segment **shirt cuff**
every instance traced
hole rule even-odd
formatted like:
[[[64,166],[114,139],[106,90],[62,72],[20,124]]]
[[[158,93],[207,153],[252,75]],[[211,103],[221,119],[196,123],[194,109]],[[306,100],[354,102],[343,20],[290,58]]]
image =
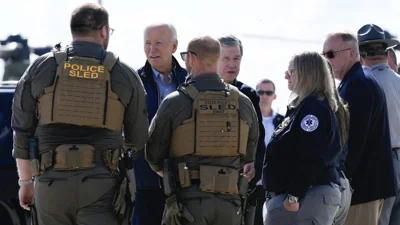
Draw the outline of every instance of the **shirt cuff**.
[[[15,158],[29,160],[29,153],[28,149],[24,149],[14,148],[12,152],[12,156]]]

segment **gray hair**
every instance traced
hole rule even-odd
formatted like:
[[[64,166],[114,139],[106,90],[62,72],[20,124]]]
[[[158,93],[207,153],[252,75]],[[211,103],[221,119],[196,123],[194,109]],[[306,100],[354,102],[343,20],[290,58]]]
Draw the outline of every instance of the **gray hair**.
[[[226,47],[226,46],[230,47],[239,46],[241,56],[243,56],[243,47],[241,42],[240,39],[239,39],[233,35],[228,35],[218,38],[218,39],[221,45]]]
[[[345,32],[340,32],[332,33],[328,34],[327,38],[336,37],[340,37],[344,43],[345,43],[346,47],[354,49],[356,52],[358,60],[359,58],[359,46],[357,37],[353,33],[344,31]]]
[[[177,33],[176,29],[172,24],[164,23],[155,23],[150,25],[145,28],[144,33],[146,33],[147,29],[151,28],[156,27],[166,26],[169,31],[171,35],[171,40],[172,42],[177,41]]]

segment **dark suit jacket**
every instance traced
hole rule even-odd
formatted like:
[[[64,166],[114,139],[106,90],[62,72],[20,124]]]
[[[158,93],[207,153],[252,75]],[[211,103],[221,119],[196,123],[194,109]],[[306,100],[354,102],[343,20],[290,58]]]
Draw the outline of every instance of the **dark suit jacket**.
[[[391,145],[388,122],[387,107],[385,95],[383,90],[373,77],[364,74],[361,63],[357,62],[353,66],[342,81],[338,88],[341,96],[349,105],[350,117],[350,128],[348,142],[348,150],[344,151],[341,159],[345,158],[346,174],[349,179],[354,191],[351,204],[354,205],[395,196],[397,188],[394,178],[394,172],[392,158]]]
[[[256,174],[254,178],[251,181],[249,185],[250,187],[254,187],[256,183],[261,177],[262,163],[265,150],[266,147],[264,143],[265,131],[262,121],[262,116],[261,111],[259,106],[260,98],[258,94],[254,89],[247,85],[237,80],[235,80],[232,84],[236,87],[251,100],[256,111],[259,125],[259,136],[256,157],[256,159],[254,163],[255,164]]]

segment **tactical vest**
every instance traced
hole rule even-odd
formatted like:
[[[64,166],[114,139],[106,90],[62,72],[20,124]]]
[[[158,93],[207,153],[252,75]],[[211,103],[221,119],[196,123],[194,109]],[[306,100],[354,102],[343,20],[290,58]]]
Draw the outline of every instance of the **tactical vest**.
[[[170,153],[170,158],[177,158],[185,155],[208,156],[219,156],[223,157],[232,156],[246,155],[247,142],[248,138],[249,127],[246,121],[240,119],[239,102],[239,90],[233,86],[229,85],[226,90],[220,91],[210,91],[200,92],[191,84],[182,85],[177,89],[190,97],[193,101],[193,108],[192,117],[184,122],[173,131]]]
[[[54,55],[58,65],[53,85],[44,89],[44,93],[38,100],[38,107],[39,125],[60,123],[101,128],[105,128],[117,131],[121,131],[123,122],[125,107],[119,100],[118,96],[111,90],[110,73],[118,58],[111,52],[107,52],[106,57],[99,59],[75,56],[68,56],[68,47],[65,51],[55,51]]]

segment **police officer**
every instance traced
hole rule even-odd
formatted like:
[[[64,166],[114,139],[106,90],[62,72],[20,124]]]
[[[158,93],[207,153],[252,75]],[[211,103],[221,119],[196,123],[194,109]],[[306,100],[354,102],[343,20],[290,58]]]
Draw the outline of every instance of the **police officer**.
[[[386,38],[384,31],[378,26],[374,24],[366,24],[358,30],[358,37],[361,60],[365,73],[373,76],[384,89],[387,105],[389,121],[390,135],[394,168],[397,186],[397,194],[395,197],[385,198],[379,220],[379,225],[394,225],[400,222],[400,154],[400,91],[398,87],[400,86],[400,76],[389,67],[388,60],[389,48],[395,47],[399,42],[398,40]]]
[[[339,188],[340,182],[337,168],[337,159],[342,149],[342,144],[346,142],[347,128],[346,117],[347,111],[339,99],[334,86],[334,80],[328,69],[327,61],[319,54],[315,52],[306,52],[293,57],[285,74],[289,89],[293,91],[296,97],[289,105],[286,117],[273,134],[267,148],[263,171],[263,185],[267,191],[266,198],[264,220],[265,225],[293,224],[326,225],[331,225],[340,203],[341,195]]]
[[[13,155],[17,160],[20,187],[19,194],[21,206],[26,209],[36,209],[38,221],[40,225],[108,224],[117,224],[121,221],[113,211],[117,210],[120,216],[129,216],[124,209],[128,202],[120,200],[126,197],[119,189],[126,185],[119,185],[118,158],[126,151],[133,152],[143,150],[148,136],[147,132],[148,126],[146,100],[146,95],[142,84],[138,76],[131,68],[119,61],[117,56],[106,50],[113,30],[109,27],[108,12],[102,7],[96,4],[84,4],[73,11],[70,22],[73,42],[64,49],[59,48],[38,58],[27,70],[17,85],[12,110],[12,127],[14,131],[14,146]],[[28,141],[34,134],[38,140],[38,152],[28,152]],[[115,205],[112,201],[116,195]],[[31,176],[35,176],[34,184]],[[122,136],[122,126],[124,131],[124,136]]]
[[[220,45],[218,40],[207,36],[191,39],[186,52],[181,53],[182,58],[186,63],[186,67],[191,77],[190,83],[185,83],[164,99],[150,126],[149,140],[146,149],[146,158],[153,170],[163,177],[165,193],[168,196],[164,212],[163,221],[166,225],[174,224],[177,219],[182,224],[241,224],[243,211],[241,205],[241,197],[247,189],[248,180],[254,177],[254,160],[258,139],[258,125],[257,116],[251,101],[236,88],[224,82],[217,73],[217,65],[220,53]]]

